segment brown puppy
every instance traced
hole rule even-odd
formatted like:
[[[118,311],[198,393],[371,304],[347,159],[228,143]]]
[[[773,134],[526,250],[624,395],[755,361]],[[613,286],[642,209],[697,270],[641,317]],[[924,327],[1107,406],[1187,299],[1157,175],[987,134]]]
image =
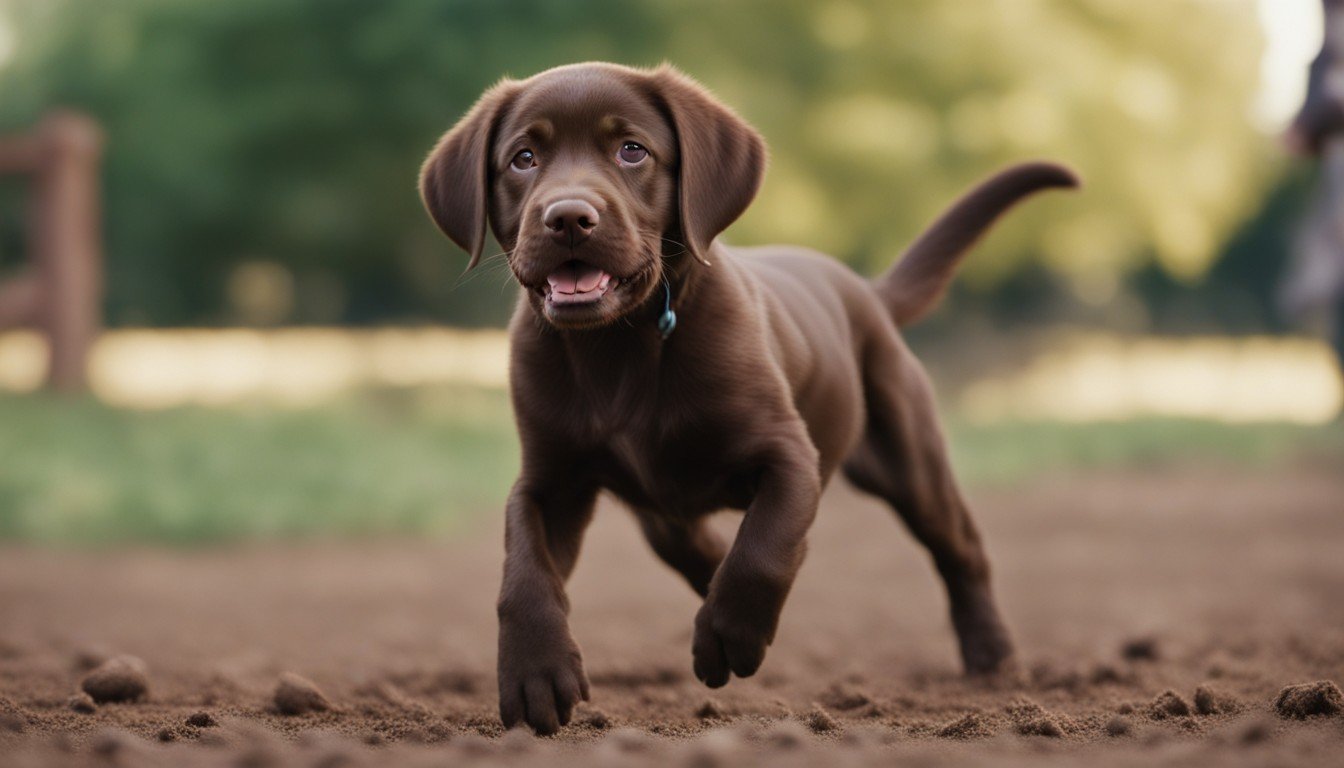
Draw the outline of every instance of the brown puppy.
[[[438,144],[421,170],[424,205],[440,228],[478,263],[489,223],[523,292],[511,324],[511,389],[522,446],[522,470],[507,503],[506,563],[498,607],[500,712],[506,727],[525,722],[541,734],[554,732],[589,693],[581,655],[568,627],[566,586],[599,490],[610,490],[633,509],[654,552],[705,598],[694,622],[694,674],[712,688],[754,673],[761,664],[803,555],[823,486],[839,467],[855,485],[888,501],[931,554],[946,588],[965,666],[970,673],[992,673],[1011,661],[1013,648],[992,596],[985,552],[950,469],[927,379],[897,331],[937,303],[961,255],[1002,211],[1036,189],[1077,185],[1071,172],[1051,164],[1022,165],[998,174],[961,200],[920,238],[889,275],[871,283],[829,258],[799,247],[729,248],[715,238],[746,209],[761,183],[767,155],[759,134],[695,83],[670,67],[641,71],[609,64],[579,64],[495,85]],[[730,547],[706,525],[707,515],[729,507],[747,513]]]

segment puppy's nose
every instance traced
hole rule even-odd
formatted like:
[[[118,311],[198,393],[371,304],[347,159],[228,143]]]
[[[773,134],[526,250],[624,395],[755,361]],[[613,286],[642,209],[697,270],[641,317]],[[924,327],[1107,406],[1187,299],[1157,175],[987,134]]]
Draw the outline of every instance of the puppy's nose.
[[[544,210],[543,220],[553,240],[563,245],[576,246],[588,238],[599,222],[599,214],[594,206],[582,200],[576,199],[568,199],[554,202]]]

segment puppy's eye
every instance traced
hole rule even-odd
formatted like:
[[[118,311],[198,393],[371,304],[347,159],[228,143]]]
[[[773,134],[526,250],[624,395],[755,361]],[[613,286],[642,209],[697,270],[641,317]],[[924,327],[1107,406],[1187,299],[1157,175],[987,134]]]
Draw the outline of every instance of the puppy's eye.
[[[510,165],[515,169],[521,171],[525,171],[536,166],[536,160],[535,155],[531,150],[525,149],[518,152],[513,158]]]
[[[624,163],[630,165],[636,165],[645,160],[648,156],[648,150],[641,145],[635,142],[624,142],[618,153],[619,159]]]

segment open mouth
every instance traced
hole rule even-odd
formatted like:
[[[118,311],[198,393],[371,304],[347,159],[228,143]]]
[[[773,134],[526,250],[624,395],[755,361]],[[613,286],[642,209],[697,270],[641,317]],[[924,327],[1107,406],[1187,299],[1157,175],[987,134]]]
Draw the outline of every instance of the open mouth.
[[[598,301],[620,281],[599,268],[578,260],[571,260],[564,263],[547,277],[546,299],[553,305],[575,305],[590,304]]]

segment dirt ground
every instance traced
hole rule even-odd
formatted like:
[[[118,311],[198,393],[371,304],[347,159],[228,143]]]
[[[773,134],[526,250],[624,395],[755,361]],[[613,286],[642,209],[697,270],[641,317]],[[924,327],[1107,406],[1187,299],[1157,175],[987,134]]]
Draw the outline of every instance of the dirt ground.
[[[977,493],[972,498],[991,548],[1002,605],[1018,641],[1022,673],[987,683],[960,678],[944,604],[928,560],[884,508],[840,486],[829,491],[775,644],[758,676],[710,693],[690,673],[690,630],[697,603],[689,589],[651,557],[628,516],[611,503],[600,512],[571,585],[573,626],[593,684],[593,700],[572,725],[550,740],[500,729],[495,709],[493,601],[501,562],[500,523],[492,518],[453,540],[255,546],[223,549],[84,552],[26,547],[0,549],[0,765],[437,765],[467,763],[620,765],[873,764],[905,760],[934,765],[1153,764],[1339,765],[1344,751],[1344,713],[1296,719],[1277,714],[1273,701],[1285,685],[1344,679],[1344,476],[1337,467],[1305,466],[1286,470],[1157,469],[1044,480],[1026,489]],[[144,700],[76,712],[67,704],[87,668],[114,654],[134,654],[147,664],[150,689]],[[285,671],[314,680],[332,706],[328,711],[283,716],[274,710],[273,691]]]

